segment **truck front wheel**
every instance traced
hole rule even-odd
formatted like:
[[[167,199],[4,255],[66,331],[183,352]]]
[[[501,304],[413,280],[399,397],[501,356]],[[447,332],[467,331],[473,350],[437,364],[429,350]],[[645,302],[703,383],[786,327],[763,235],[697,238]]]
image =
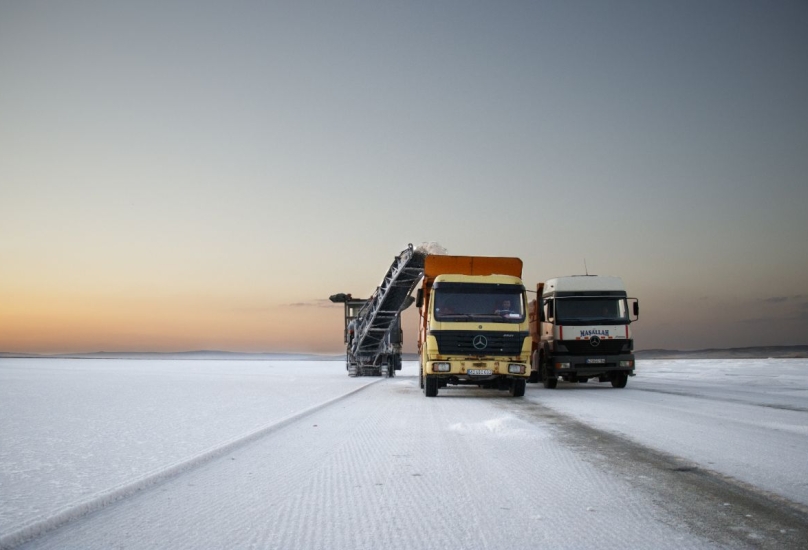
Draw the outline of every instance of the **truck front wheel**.
[[[540,375],[543,385],[546,389],[556,389],[558,381],[557,377],[549,376],[547,370],[547,364],[548,362],[544,360],[544,357],[541,357],[539,361]]]
[[[627,384],[628,378],[628,374],[624,372],[619,372],[614,374],[613,378],[611,379],[611,383],[614,388],[625,388]]]
[[[426,397],[434,397],[438,395],[438,381],[437,377],[433,376],[426,375],[424,382],[424,392]]]
[[[520,397],[524,396],[526,387],[526,379],[522,378],[518,379],[513,379],[510,386],[509,391],[511,396],[516,397]]]

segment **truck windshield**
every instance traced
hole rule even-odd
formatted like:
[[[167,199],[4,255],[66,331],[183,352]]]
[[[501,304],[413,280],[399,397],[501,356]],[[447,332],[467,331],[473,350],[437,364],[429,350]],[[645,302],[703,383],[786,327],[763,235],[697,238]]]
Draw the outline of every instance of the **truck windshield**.
[[[562,298],[556,300],[556,320],[558,324],[571,323],[585,323],[589,324],[598,323],[626,323],[628,319],[628,312],[625,298]]]
[[[492,322],[521,323],[525,317],[525,310],[523,296],[520,287],[512,285],[503,285],[488,289],[484,287],[494,285],[466,285],[454,284],[444,285],[434,290],[435,319],[439,321],[469,321]]]

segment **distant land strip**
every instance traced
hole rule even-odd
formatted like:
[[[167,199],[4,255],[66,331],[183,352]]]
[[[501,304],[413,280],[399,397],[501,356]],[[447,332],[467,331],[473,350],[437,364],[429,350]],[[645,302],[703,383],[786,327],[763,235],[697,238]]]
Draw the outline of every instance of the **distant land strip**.
[[[30,353],[0,352],[0,358],[49,358],[72,359],[132,359],[155,360],[258,360],[266,361],[270,360],[279,361],[329,361],[344,360],[346,355],[294,353],[279,353],[275,352],[257,353],[208,350],[197,350],[195,351],[173,352],[109,352],[105,351],[81,353],[40,354]]]
[[[33,358],[92,359],[199,360],[322,361],[345,361],[345,354],[275,353],[253,353],[207,350],[180,352],[108,352],[104,351],[85,353],[44,354],[5,352],[0,352],[0,358]],[[733,359],[798,358],[808,358],[808,345],[793,345],[791,346],[763,346],[736,348],[714,348],[695,350],[675,350],[659,349],[639,350],[634,353],[638,360],[671,359]],[[404,353],[401,358],[406,361],[418,361],[418,353]]]

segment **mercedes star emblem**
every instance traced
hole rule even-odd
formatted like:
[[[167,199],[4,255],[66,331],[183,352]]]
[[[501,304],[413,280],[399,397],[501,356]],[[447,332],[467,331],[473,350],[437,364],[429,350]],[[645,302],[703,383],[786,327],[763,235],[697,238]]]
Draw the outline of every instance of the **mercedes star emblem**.
[[[487,340],[485,336],[481,335],[476,335],[473,340],[472,344],[475,349],[480,350],[487,348]]]
[[[589,342],[592,347],[597,347],[600,345],[601,341],[600,337],[596,335],[590,337]]]

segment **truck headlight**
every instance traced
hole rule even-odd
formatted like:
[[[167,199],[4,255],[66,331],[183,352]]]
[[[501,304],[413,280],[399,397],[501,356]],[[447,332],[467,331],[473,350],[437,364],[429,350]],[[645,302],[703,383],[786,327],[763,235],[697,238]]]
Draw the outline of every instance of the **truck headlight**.
[[[437,363],[433,363],[432,368],[433,372],[450,372],[451,368],[451,364],[447,362],[435,362]]]
[[[555,363],[555,368],[558,369],[566,369],[570,368],[570,363],[568,362],[559,362]]]
[[[526,369],[525,365],[521,364],[509,364],[508,367],[508,372],[512,374],[524,374],[526,370]]]
[[[622,360],[619,362],[619,366],[622,367],[633,367],[634,365],[634,361],[630,360]]]

